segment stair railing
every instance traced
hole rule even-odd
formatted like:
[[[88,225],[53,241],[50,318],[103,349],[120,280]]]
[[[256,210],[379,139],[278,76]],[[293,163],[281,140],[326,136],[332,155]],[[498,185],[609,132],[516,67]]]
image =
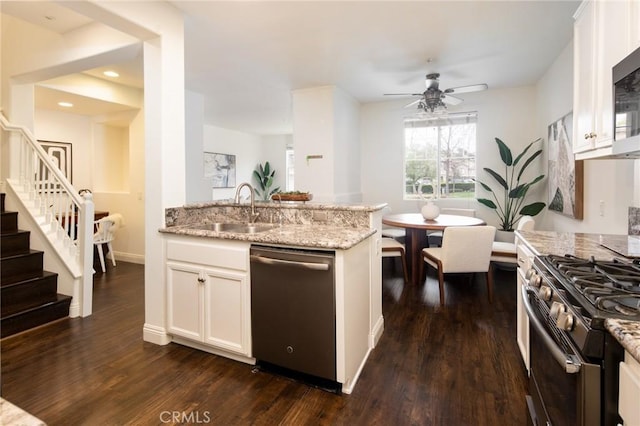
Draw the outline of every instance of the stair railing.
[[[27,200],[43,220],[39,224],[43,232],[57,241],[58,251],[61,257],[73,265],[77,275],[82,276],[82,287],[80,304],[83,317],[91,314],[91,306],[93,279],[93,229],[94,205],[91,194],[80,195],[57,165],[37,141],[30,131],[24,127],[10,124],[4,115],[0,112],[0,124],[4,130],[10,133],[10,153],[11,161],[8,181],[17,183],[23,194],[27,194]]]

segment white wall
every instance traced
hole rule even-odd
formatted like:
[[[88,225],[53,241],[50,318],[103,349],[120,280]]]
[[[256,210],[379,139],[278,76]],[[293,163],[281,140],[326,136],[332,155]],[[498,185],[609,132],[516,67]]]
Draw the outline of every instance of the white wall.
[[[117,237],[113,244],[116,259],[144,263],[144,118],[141,112],[136,115],[129,128],[106,126],[102,124],[95,124],[91,117],[49,110],[37,109],[35,113],[35,124],[34,135],[38,139],[72,143],[73,184],[77,189],[86,188],[92,190],[96,210],[122,214],[126,225],[119,230]],[[114,181],[102,181],[105,176],[112,176]],[[114,158],[115,153],[120,159]],[[101,160],[109,157],[106,162]]]
[[[640,183],[634,176],[634,160],[585,160],[584,165],[584,220],[577,220],[552,211],[545,210],[540,216],[536,217],[536,228],[541,229],[574,232],[626,234],[628,229],[628,207],[633,205],[634,184],[637,192]],[[537,120],[541,135],[546,135],[548,125],[573,110],[573,43],[570,43],[558,57],[537,84]],[[604,212],[600,215],[600,202],[604,202]],[[549,203],[547,194],[545,202]]]
[[[285,157],[286,145],[290,138],[286,136],[263,136],[204,124],[203,137],[203,151],[236,155],[236,185],[232,188],[211,188],[211,179],[206,179],[212,197],[202,201],[228,199],[235,197],[235,187],[244,182],[249,182],[253,187],[257,184],[253,177],[253,172],[259,163],[264,164],[267,160],[276,171],[274,186],[284,188],[285,184]],[[248,196],[248,191],[243,189],[242,196]],[[198,161],[202,163],[202,153]]]
[[[361,155],[359,137],[359,118],[360,104],[352,97],[342,90],[335,90],[334,95],[334,178],[334,186],[335,202],[358,202],[362,200],[360,176],[360,165]]]
[[[285,135],[266,135],[262,136],[262,142],[260,145],[261,155],[266,161],[268,160],[272,168],[276,170],[276,173],[274,177],[274,188],[279,187],[281,191],[286,191],[286,151],[287,145],[293,145],[293,137],[290,133]],[[252,180],[252,184],[254,184],[256,180]]]
[[[92,123],[90,117],[81,115],[49,110],[36,109],[35,113],[34,136],[39,140],[43,140],[72,143],[72,177],[71,182],[77,188],[92,188],[92,160],[93,156],[92,141]],[[98,205],[95,209],[99,209]]]
[[[403,201],[404,168],[403,149],[403,119],[413,114],[413,110],[403,108],[407,100],[397,101],[373,103],[362,105],[360,137],[361,137],[362,167],[361,179],[364,202],[371,203],[388,202],[393,212],[417,212],[424,203],[419,201]],[[542,135],[536,127],[535,112],[535,87],[522,87],[513,89],[491,90],[463,95],[465,101],[457,108],[450,107],[450,111],[478,111],[477,138],[477,168],[479,178],[494,187],[488,175],[482,169],[488,167],[499,170],[502,164],[494,138],[499,137],[509,146],[515,156],[528,144]],[[438,201],[439,206],[475,208],[479,217],[491,224],[497,225],[498,221],[494,212],[472,200],[449,199]],[[536,176],[542,172],[542,161],[530,165],[527,175]],[[533,202],[536,194],[529,200]],[[483,192],[480,196],[487,196]]]
[[[204,178],[203,163],[203,139],[204,117],[204,99],[203,95],[189,91],[185,91],[185,107],[186,111],[185,124],[185,147],[186,177],[185,181],[186,189],[186,203],[193,203],[212,200],[211,184],[209,179]]]
[[[358,119],[359,113],[359,104],[352,96],[335,85],[302,89],[293,91],[293,136],[295,155],[295,184],[296,190],[312,192],[315,201],[332,202],[356,202],[361,200],[359,164],[360,152]]]

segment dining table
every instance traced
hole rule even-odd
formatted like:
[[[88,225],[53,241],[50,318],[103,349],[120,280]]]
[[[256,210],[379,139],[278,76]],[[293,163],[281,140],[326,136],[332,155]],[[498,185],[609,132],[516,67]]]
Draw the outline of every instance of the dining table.
[[[410,281],[417,285],[421,279],[419,271],[420,263],[422,260],[422,249],[429,246],[428,242],[427,231],[443,231],[445,228],[455,226],[478,226],[486,224],[484,220],[476,217],[446,214],[441,214],[433,219],[425,219],[421,213],[397,213],[383,216],[382,223],[391,226],[405,228],[405,246],[408,254],[406,257],[407,265],[410,275]]]

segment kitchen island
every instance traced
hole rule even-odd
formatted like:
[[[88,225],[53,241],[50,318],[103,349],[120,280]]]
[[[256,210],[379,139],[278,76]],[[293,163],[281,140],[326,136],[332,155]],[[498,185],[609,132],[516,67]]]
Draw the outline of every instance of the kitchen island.
[[[258,246],[323,251],[335,256],[336,379],[346,394],[351,392],[370,352],[375,346],[383,331],[380,244],[381,212],[384,205],[352,205],[255,203],[258,219],[255,224],[247,224],[248,206],[224,201],[166,209],[166,227],[159,230],[164,236],[166,259],[166,334],[171,341],[251,364],[255,363],[252,350],[251,319],[251,285],[250,248]]]

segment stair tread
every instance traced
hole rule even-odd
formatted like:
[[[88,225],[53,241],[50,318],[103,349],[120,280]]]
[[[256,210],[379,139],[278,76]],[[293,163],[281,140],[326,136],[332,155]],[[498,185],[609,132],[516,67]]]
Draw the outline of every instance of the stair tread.
[[[3,282],[1,286],[2,290],[13,286],[17,286],[26,284],[46,278],[52,276],[57,276],[58,274],[54,272],[43,270],[40,275],[35,277],[31,276],[28,276],[24,279],[18,281],[5,283]]]
[[[31,309],[16,313],[10,316],[2,317],[0,323],[0,337],[3,338],[50,323],[57,320],[69,317],[69,309],[72,299],[70,296],[58,295],[56,301],[38,306]]]
[[[0,236],[5,237],[5,236],[9,236],[21,234],[27,234],[31,232],[27,230],[17,229],[8,229],[10,230],[1,229],[0,232]]]
[[[36,254],[38,253],[42,253],[44,252],[40,250],[36,250],[30,249],[29,250],[24,252],[25,253],[20,253],[7,255],[0,258],[0,261],[3,261],[15,258],[22,257],[26,255]]]
[[[3,277],[0,283],[0,287],[4,287],[10,285],[18,283],[32,280],[36,279],[40,279],[44,277],[43,273],[44,271],[30,271],[23,273],[14,273],[9,276]]]
[[[3,321],[11,318],[16,316],[25,314],[57,304],[69,302],[69,304],[72,298],[73,297],[61,294],[57,294],[48,301],[36,304],[28,304],[28,303],[10,306],[5,308],[1,318]]]

